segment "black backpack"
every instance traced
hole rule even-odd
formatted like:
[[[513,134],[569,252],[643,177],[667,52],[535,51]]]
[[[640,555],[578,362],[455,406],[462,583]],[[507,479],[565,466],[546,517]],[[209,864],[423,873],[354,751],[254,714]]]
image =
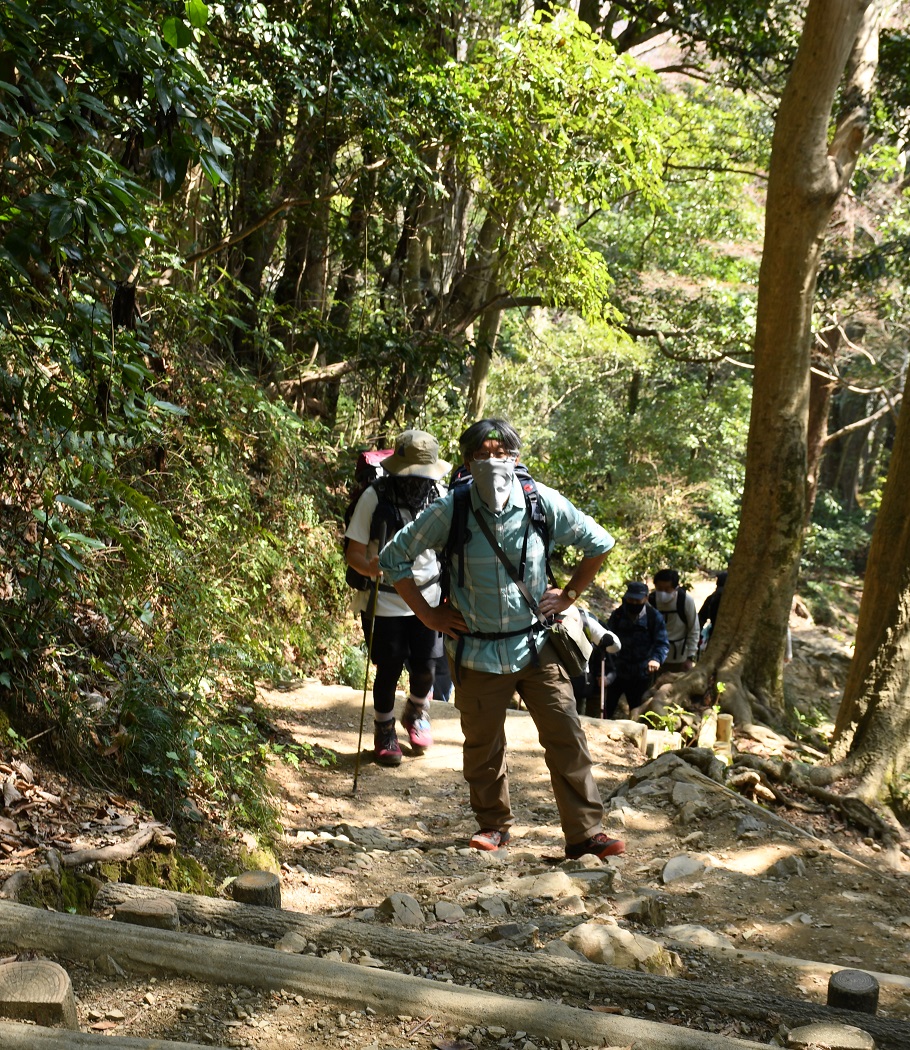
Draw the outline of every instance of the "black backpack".
[[[458,559],[458,583],[462,588],[465,582],[464,569],[464,547],[471,534],[468,528],[468,520],[470,505],[470,490],[473,480],[468,467],[463,464],[456,469],[450,480],[450,491],[454,497],[452,521],[447,541],[440,555],[442,600],[447,599],[449,595],[453,559]],[[532,525],[540,536],[544,546],[546,574],[551,585],[555,585],[549,558],[549,529],[545,515],[541,507],[537,487],[527,468],[520,463],[515,466],[515,476],[520,482]]]
[[[382,461],[395,450],[389,449],[385,450],[368,450],[360,453],[354,471],[354,486],[343,516],[345,532],[358,502],[368,487],[375,484],[386,475],[382,467]],[[379,505],[371,523],[370,535],[371,539],[379,539],[382,521],[386,521],[386,535],[390,536],[402,526],[400,514],[382,487],[377,489],[379,497]],[[345,578],[348,585],[354,589],[362,591],[369,589],[374,582],[370,579],[347,565]],[[342,541],[342,549],[346,551],[349,539],[345,536]]]
[[[676,607],[675,611],[685,626],[686,634],[688,634],[689,626],[688,619],[686,615],[686,600],[687,592],[685,588],[679,587],[677,591]],[[666,622],[666,617],[665,612],[672,612],[672,610],[661,610],[657,608],[656,599],[656,595],[653,591],[649,596],[648,603],[664,616]]]

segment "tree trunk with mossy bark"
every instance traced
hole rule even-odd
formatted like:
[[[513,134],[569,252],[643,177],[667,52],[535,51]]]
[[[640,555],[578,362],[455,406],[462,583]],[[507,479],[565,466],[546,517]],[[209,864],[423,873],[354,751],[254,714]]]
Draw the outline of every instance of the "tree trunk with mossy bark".
[[[904,406],[899,417],[889,472],[871,542],[853,656],[837,718],[833,756],[845,772],[861,777],[852,793],[870,803],[888,794],[900,797],[902,775],[910,769],[910,482],[910,415]],[[902,401],[905,407],[910,391],[909,376]]]
[[[767,719],[782,709],[782,667],[788,619],[797,578],[808,497],[808,431],[812,337],[811,321],[817,272],[827,224],[837,200],[850,181],[864,138],[870,93],[877,60],[877,8],[866,0],[810,0],[798,53],[782,98],[772,143],[763,255],[759,278],[753,394],[740,527],[725,590],[723,609],[702,662],[681,680],[680,691],[703,694],[716,683],[722,708],[742,723],[752,721],[754,712]],[[844,103],[831,142],[828,135],[833,106],[840,89]]]

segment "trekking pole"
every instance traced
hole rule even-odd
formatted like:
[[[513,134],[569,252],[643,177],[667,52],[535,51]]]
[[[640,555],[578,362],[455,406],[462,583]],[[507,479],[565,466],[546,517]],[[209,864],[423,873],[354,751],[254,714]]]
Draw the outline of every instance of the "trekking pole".
[[[603,719],[603,716],[605,697],[606,658],[605,653],[601,657],[600,678],[600,706],[599,717]]]
[[[356,794],[360,768],[362,742],[369,677],[373,647],[373,640],[381,572],[375,578],[370,601],[370,621],[365,670],[363,695],[355,767],[352,790],[352,794]],[[388,522],[382,521],[379,526],[378,549],[381,551],[385,543]]]

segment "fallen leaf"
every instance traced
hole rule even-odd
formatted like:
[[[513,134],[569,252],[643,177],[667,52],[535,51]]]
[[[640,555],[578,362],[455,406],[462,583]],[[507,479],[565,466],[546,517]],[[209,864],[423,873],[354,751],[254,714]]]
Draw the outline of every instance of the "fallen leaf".
[[[599,1005],[595,1004],[590,1007],[591,1011],[607,1014],[622,1014],[622,1008],[617,1006],[607,1005]]]
[[[16,787],[14,774],[10,774],[3,783],[3,797],[5,806],[9,808],[15,803],[23,800],[23,796]]]
[[[475,1044],[466,1040],[461,1040],[453,1041],[440,1038],[433,1041],[433,1046],[438,1050],[475,1050]]]
[[[104,1020],[106,1021],[101,1021],[90,1026],[91,1030],[96,1031],[108,1031],[117,1027],[117,1023],[115,1022]]]

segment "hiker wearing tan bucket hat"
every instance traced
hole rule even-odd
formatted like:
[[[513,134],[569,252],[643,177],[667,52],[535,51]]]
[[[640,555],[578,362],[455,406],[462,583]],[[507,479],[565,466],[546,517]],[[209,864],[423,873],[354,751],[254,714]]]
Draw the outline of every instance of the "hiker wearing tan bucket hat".
[[[406,662],[409,669],[409,694],[401,719],[414,755],[422,754],[433,742],[429,711],[434,682],[434,666],[443,652],[441,635],[421,622],[391,585],[380,581],[377,587],[357,593],[355,611],[359,611],[366,642],[376,669],[373,690],[374,722],[374,757],[379,765],[399,766],[403,755],[396,732],[394,709],[396,686]],[[451,464],[439,458],[438,439],[424,430],[408,429],[395,440],[393,453],[381,461],[384,474],[361,494],[346,530],[346,560],[353,569],[374,582],[379,574],[379,547],[446,490],[436,484],[451,471]],[[435,551],[424,552],[414,567],[414,580],[428,603],[435,606],[440,600],[439,567]]]

